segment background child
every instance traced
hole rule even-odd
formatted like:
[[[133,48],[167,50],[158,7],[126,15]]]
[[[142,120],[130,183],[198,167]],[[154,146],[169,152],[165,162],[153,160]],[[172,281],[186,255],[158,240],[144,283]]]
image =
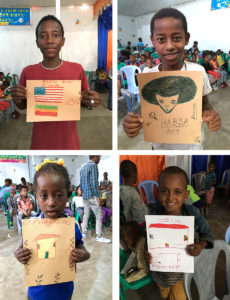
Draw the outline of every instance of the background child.
[[[198,256],[203,248],[213,248],[213,235],[207,222],[198,209],[192,205],[188,205],[184,204],[190,191],[187,191],[188,179],[187,174],[181,169],[175,166],[171,166],[162,171],[159,177],[159,182],[158,193],[160,204],[158,208],[157,214],[162,215],[195,216],[195,229],[199,236],[199,240],[192,244],[187,246],[186,249],[187,254],[193,256]],[[184,292],[182,279],[183,277],[183,273],[163,272],[152,271],[152,275],[159,288],[162,299],[186,300],[186,296]],[[152,259],[151,254],[148,257],[150,264]]]
[[[122,203],[123,207],[123,212],[126,219],[126,222],[135,221],[143,228],[144,231],[145,227],[145,215],[147,212],[146,208],[144,203],[141,203],[141,200],[139,195],[134,185],[137,181],[137,168],[135,164],[131,161],[129,160],[125,160],[121,162],[120,167],[120,172],[124,180],[124,185],[120,185],[120,199]]]
[[[76,189],[76,193],[77,195],[73,197],[72,201],[73,209],[73,210],[79,214],[81,224],[83,222],[84,208],[84,204],[82,196],[82,192],[80,188],[80,184]]]
[[[213,197],[215,189],[214,190],[214,186],[216,183],[216,175],[214,171],[215,169],[215,163],[210,161],[208,165],[208,170],[206,174],[205,185],[205,195],[207,206],[209,209],[211,206]]]
[[[143,73],[154,72],[154,67],[153,62],[151,58],[147,58],[149,59],[146,59],[146,64],[147,66],[143,69]]]
[[[20,188],[19,193],[20,191],[20,195],[17,199],[18,216],[18,220],[21,228],[22,224],[21,220],[25,218],[29,218],[33,209],[33,205],[32,200],[27,194],[28,192],[27,186],[21,185]]]
[[[69,175],[65,167],[62,166],[55,163],[46,163],[35,173],[34,180],[34,186],[36,193],[36,197],[42,212],[38,218],[45,218],[54,219],[68,216],[62,213],[68,200],[68,195],[70,184]],[[33,300],[46,299],[63,300],[67,300],[71,299],[74,287],[73,282],[71,281],[62,283],[29,287],[28,292],[28,299]],[[69,255],[71,263],[78,263],[89,259],[90,255],[83,245],[82,236],[77,224],[75,224],[75,248],[70,251],[71,252],[66,254]],[[27,264],[32,254],[30,249],[24,248],[22,244],[15,252],[16,259],[23,264]]]
[[[121,229],[121,238],[122,240],[125,244],[128,249],[132,251],[132,253],[136,255],[135,256],[131,264],[131,267],[125,272],[124,276],[127,281],[130,282],[138,280],[146,276],[149,272],[149,266],[146,261],[145,258],[145,243],[146,239],[142,236],[142,233],[140,227],[137,222],[129,222],[125,224],[124,224]]]
[[[51,15],[49,15],[42,18],[39,22],[36,29],[36,42],[38,47],[41,51],[43,56],[43,62],[29,66],[23,69],[20,79],[19,84],[14,86],[11,91],[12,98],[17,106],[22,109],[25,109],[27,101],[26,96],[26,80],[81,80],[81,104],[88,107],[97,107],[100,103],[100,96],[94,91],[90,91],[84,70],[80,64],[64,61],[60,57],[60,52],[65,42],[63,25],[61,23],[57,18]],[[76,149],[80,149],[80,143],[76,125],[76,121],[53,121],[51,122],[35,122],[33,126],[33,131],[31,145],[30,149],[37,149],[42,150],[53,149],[60,150],[67,149],[71,150]]]
[[[10,192],[10,196],[7,199],[7,204],[9,212],[10,218],[10,226],[13,226],[13,217],[16,213],[16,207],[14,199],[15,194],[15,190],[11,190]]]
[[[212,90],[210,86],[208,78],[204,69],[202,66],[188,62],[183,60],[184,54],[184,48],[189,42],[190,35],[187,31],[187,22],[185,17],[179,10],[172,8],[164,8],[157,12],[153,17],[150,24],[151,30],[151,40],[156,50],[161,61],[161,64],[155,67],[155,71],[174,71],[178,70],[199,71],[203,71],[203,93],[202,116],[203,122],[206,122],[208,127],[211,131],[215,131],[220,128],[221,120],[219,115],[212,107],[209,103],[207,96]],[[140,132],[143,125],[143,121],[140,114],[129,113],[123,121],[123,128],[128,137],[133,138]],[[187,144],[153,144],[153,149],[165,149],[172,150],[179,149],[183,150],[188,149],[202,149],[202,144],[195,145]]]

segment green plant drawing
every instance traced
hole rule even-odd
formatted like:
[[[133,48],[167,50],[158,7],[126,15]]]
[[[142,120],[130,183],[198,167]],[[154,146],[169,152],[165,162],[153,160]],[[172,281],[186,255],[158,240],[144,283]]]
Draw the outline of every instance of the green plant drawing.
[[[37,279],[35,279],[37,286],[40,286],[43,280],[43,278],[42,280],[43,274],[40,275],[39,276],[38,274]]]
[[[54,283],[59,283],[60,277],[61,279],[61,274],[58,272],[55,276]]]

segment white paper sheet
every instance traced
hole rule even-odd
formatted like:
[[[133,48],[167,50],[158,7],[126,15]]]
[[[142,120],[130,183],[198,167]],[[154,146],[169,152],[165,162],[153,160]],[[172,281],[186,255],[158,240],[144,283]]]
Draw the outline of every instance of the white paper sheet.
[[[152,255],[152,263],[149,268],[153,271],[172,272],[177,272],[194,273],[194,257],[188,255],[185,250],[186,246],[194,243],[194,216],[180,216],[158,215],[151,215],[153,216],[145,215],[146,225],[148,246],[148,250]]]

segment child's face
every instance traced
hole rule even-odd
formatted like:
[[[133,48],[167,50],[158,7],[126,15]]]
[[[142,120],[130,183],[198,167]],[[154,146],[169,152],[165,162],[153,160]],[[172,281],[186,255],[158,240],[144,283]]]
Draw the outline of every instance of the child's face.
[[[145,60],[145,56],[141,56],[141,62],[144,63],[146,59]]]
[[[66,188],[65,183],[64,177],[58,174],[48,173],[39,176],[37,180],[37,185],[36,196],[40,208],[43,213],[45,218],[49,218],[54,219],[59,217],[64,209],[67,201],[68,201]]]
[[[130,55],[130,62],[135,62],[135,56],[134,55]]]
[[[28,192],[26,188],[22,188],[20,194],[24,197],[26,197]]]
[[[135,55],[136,60],[137,59],[139,59],[139,54],[137,52]]]
[[[80,188],[80,186],[77,190],[77,194],[78,196],[82,196],[82,192]]]
[[[192,55],[192,62],[196,63],[197,59],[197,56],[196,55]]]
[[[125,232],[125,230],[122,234],[122,239],[127,247],[129,248],[131,247],[135,244],[136,240],[136,239],[134,235],[135,234],[130,234],[130,232]]]
[[[178,65],[180,65],[184,55],[184,47],[188,44],[189,40],[189,33],[185,34],[184,28],[181,19],[176,19],[172,17],[168,17],[164,18],[155,20],[154,31],[150,37],[151,41],[154,46],[163,65],[165,70],[174,68],[178,70]]]
[[[187,190],[186,180],[184,176],[180,174],[165,174],[161,179],[159,183],[159,186],[158,191],[159,199],[165,210],[168,215],[180,215],[181,213],[181,208],[184,202],[187,198],[189,194]]]
[[[15,191],[13,190],[11,190],[10,193],[11,198],[13,198],[15,194]]]
[[[147,59],[146,61],[147,67],[152,68],[153,67],[152,60],[151,59]]]
[[[208,168],[209,172],[210,173],[214,172],[215,168],[216,167],[212,164],[210,164]]]
[[[47,20],[40,25],[38,29],[38,36],[37,45],[40,49],[42,53],[44,58],[48,58],[50,59],[54,58],[59,57],[59,53],[61,49],[61,48],[64,44],[65,40],[62,36],[61,28],[59,24],[56,21],[52,20]]]

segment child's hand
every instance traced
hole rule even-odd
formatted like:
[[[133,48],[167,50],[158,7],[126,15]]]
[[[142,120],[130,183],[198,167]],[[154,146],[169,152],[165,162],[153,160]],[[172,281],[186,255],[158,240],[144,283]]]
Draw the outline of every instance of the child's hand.
[[[14,252],[16,259],[17,257],[17,260],[23,264],[27,264],[27,263],[31,257],[32,253],[32,251],[30,249],[26,248],[22,248],[22,246],[21,246]]]
[[[18,84],[14,86],[13,86],[11,90],[11,93],[12,99],[16,104],[20,104],[22,101],[22,100],[26,99],[26,88],[22,85]]]
[[[101,198],[98,198],[97,201],[100,207],[101,206],[103,205],[103,202]]]
[[[141,114],[135,114],[131,112],[130,111],[123,121],[123,128],[125,132],[128,137],[132,138],[138,135],[141,130],[143,125],[143,121],[141,117]]]
[[[85,106],[90,107],[97,107],[101,102],[100,97],[98,93],[92,90],[86,90],[81,92],[81,104],[82,102]]]
[[[196,243],[188,245],[185,250],[186,250],[187,254],[191,256],[198,256],[204,247],[205,248],[207,245],[207,241],[200,241],[200,243]]]
[[[203,122],[206,122],[208,127],[210,131],[216,131],[220,128],[221,124],[221,119],[219,114],[214,110],[205,110],[204,112],[203,110],[202,116]]]
[[[151,264],[152,262],[152,256],[150,252],[146,251],[145,252],[145,259],[148,264]]]
[[[86,251],[84,249],[74,248],[72,250],[71,248],[70,257],[70,262],[71,264],[85,261],[85,260],[89,258],[86,258]]]

